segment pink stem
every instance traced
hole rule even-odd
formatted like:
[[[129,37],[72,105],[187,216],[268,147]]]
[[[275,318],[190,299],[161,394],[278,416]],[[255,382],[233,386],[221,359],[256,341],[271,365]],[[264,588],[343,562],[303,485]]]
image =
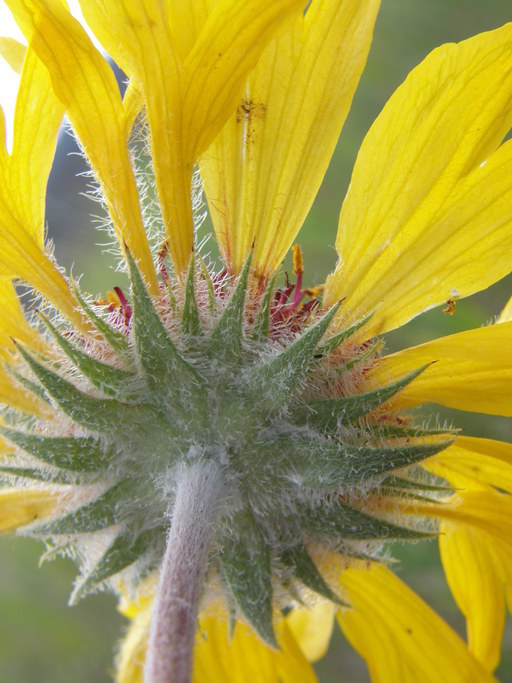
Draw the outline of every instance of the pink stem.
[[[178,483],[170,530],[153,610],[145,668],[144,683],[190,683],[193,669],[193,654],[197,624],[199,602],[214,524],[216,508],[221,486],[218,470],[202,462],[184,469]]]

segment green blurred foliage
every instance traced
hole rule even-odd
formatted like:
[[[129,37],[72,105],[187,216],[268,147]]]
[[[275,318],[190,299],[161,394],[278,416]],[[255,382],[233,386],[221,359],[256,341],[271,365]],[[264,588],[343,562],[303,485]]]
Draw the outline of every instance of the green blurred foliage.
[[[76,567],[69,561],[59,560],[45,563],[38,569],[38,562],[44,548],[32,540],[13,537],[5,537],[0,540],[0,682],[5,683],[102,683],[111,680],[109,673],[113,668],[113,646],[122,633],[123,625],[121,617],[117,613],[113,596],[102,595],[94,596],[71,610],[67,604]]]
[[[70,561],[58,560],[37,568],[41,548],[31,541],[7,537],[0,541],[0,683],[107,683],[111,678],[113,648],[123,629],[123,622],[116,612],[114,598],[104,595],[88,598],[78,607],[69,610],[66,605],[75,571]],[[508,0],[385,0],[376,27],[374,44],[363,79],[321,191],[299,239],[304,251],[308,284],[322,281],[335,264],[334,244],[339,210],[350,179],[350,174],[361,140],[386,100],[407,74],[431,49],[444,42],[461,40],[480,31],[494,28],[512,18],[512,7]],[[85,272],[83,283],[94,291],[104,290],[118,283],[120,277],[112,272],[108,257],[99,257],[97,243],[106,241],[92,232],[88,214],[97,213],[98,207],[79,195],[84,188],[73,181],[65,150],[58,159],[50,190],[53,214],[49,215],[50,233],[55,239],[57,257],[68,267],[74,262],[73,273]],[[512,288],[512,277],[481,294],[458,303],[454,316],[443,315],[440,309],[433,310],[417,319],[401,330],[388,335],[387,345],[392,350],[442,335],[482,325],[500,312]],[[441,572],[436,543],[429,542],[396,549],[399,574],[463,635],[464,623],[452,600]],[[322,683],[361,683],[368,680],[365,666],[337,632],[328,657],[317,666]],[[507,440],[511,439],[511,421],[485,416],[469,416],[439,409],[440,416],[452,416],[455,424],[465,427],[469,434],[491,435]],[[506,632],[504,658],[497,675],[504,681],[512,678],[512,632]]]

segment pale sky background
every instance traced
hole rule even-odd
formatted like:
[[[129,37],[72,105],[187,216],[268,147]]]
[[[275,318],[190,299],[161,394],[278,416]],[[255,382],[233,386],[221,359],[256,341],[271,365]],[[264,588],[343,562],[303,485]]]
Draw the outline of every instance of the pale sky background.
[[[4,111],[6,119],[7,137],[7,145],[9,150],[12,136],[12,132],[13,116],[19,77],[4,61],[0,55],[0,103]],[[10,11],[2,0],[0,0],[0,36],[6,36],[14,38],[21,42],[26,43],[22,33],[18,28],[12,17]],[[73,15],[85,24],[79,5],[78,0],[68,0],[68,4]]]

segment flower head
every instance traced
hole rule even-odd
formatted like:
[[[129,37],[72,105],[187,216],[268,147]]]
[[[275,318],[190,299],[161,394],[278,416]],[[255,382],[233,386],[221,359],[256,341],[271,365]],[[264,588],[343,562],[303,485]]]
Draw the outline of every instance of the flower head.
[[[464,410],[511,415],[510,310],[493,325],[444,338],[388,356],[376,335],[395,329],[428,308],[442,304],[452,313],[455,300],[487,287],[511,270],[506,254],[512,240],[508,162],[512,88],[512,28],[508,26],[435,51],[406,79],[380,114],[363,143],[341,213],[337,240],[338,264],[323,288],[304,289],[302,251],[293,246],[293,279],[280,283],[279,269],[314,199],[346,116],[370,46],[378,1],[298,0],[163,3],[151,0],[110,3],[82,0],[83,13],[98,39],[125,73],[129,84],[122,98],[109,65],[59,0],[8,0],[28,42],[21,79],[12,152],[0,149],[0,284],[6,315],[0,327],[4,365],[0,397],[7,407],[0,430],[4,449],[1,527],[43,538],[55,552],[73,553],[81,567],[71,601],[106,585],[119,592],[133,627],[119,656],[118,681],[162,683],[211,680],[247,681],[249,666],[258,662],[252,680],[315,680],[309,661],[321,653],[335,613],[347,638],[366,660],[373,680],[448,680],[491,680],[498,658],[511,547],[512,447],[507,443],[464,436],[420,424],[411,409],[430,400]],[[94,299],[57,266],[44,241],[44,193],[62,113],[66,113],[90,165],[131,288]],[[413,542],[438,536],[448,581],[468,624],[468,646],[388,569],[390,540]],[[223,262],[220,270],[204,256],[197,236],[203,186]],[[20,280],[34,288],[40,301],[30,316],[23,311],[12,282]],[[304,635],[316,623],[323,637]],[[38,125],[35,141],[26,133]]]

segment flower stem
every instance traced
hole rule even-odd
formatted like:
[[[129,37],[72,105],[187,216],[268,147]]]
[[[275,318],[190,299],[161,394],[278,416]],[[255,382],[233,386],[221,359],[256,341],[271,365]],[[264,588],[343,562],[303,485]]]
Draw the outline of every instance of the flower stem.
[[[220,476],[217,469],[203,462],[184,469],[179,479],[166,551],[163,561],[151,622],[145,669],[144,683],[190,683],[192,673],[194,648],[199,602],[213,529],[218,498],[221,490]]]

